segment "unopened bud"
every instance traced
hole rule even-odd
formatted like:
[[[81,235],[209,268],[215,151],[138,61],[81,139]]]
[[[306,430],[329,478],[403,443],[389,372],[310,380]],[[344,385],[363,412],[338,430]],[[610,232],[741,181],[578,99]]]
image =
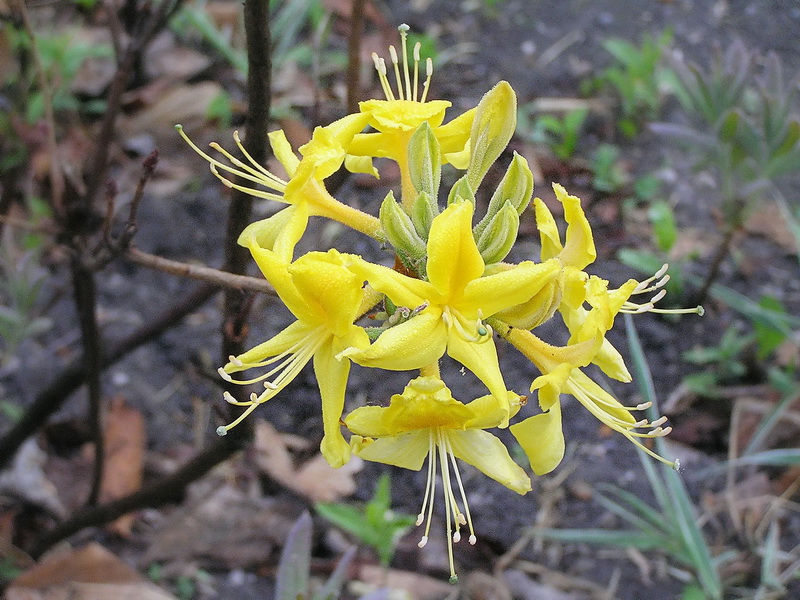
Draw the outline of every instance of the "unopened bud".
[[[453,185],[448,195],[448,205],[461,200],[468,200],[474,204],[475,200],[474,189],[469,182],[467,176],[463,176]]]
[[[489,168],[505,149],[513,134],[516,124],[517,107],[515,94],[508,82],[502,81],[484,95],[476,109],[470,136],[471,148],[470,163],[466,175],[473,189],[477,189],[479,185]]]
[[[411,218],[417,233],[423,240],[427,240],[432,223],[439,210],[435,197],[431,197],[426,192],[421,192],[413,203],[411,211]]]
[[[485,228],[491,220],[501,209],[509,200],[520,216],[530,202],[534,185],[533,175],[525,158],[515,152],[512,160],[503,178],[494,193],[489,203],[486,214],[482,220],[476,226],[474,231],[476,238],[479,238]]]
[[[408,165],[410,177],[417,192],[425,192],[432,198],[437,199],[441,175],[441,155],[439,143],[429,124],[426,120],[419,126],[410,139],[408,147]]]
[[[516,241],[519,227],[519,216],[511,202],[507,201],[503,207],[491,220],[477,241],[477,245],[485,264],[500,262],[506,257]]]
[[[426,251],[426,245],[424,241],[417,233],[410,217],[404,212],[395,199],[391,190],[385,198],[381,206],[379,216],[383,230],[391,244],[392,244],[400,257],[405,256],[415,259],[424,258]]]

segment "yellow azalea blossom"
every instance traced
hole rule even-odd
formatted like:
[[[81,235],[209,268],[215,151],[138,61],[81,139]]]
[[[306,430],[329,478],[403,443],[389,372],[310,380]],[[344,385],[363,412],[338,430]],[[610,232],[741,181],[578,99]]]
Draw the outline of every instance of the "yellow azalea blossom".
[[[531,391],[538,390],[539,405],[543,412],[511,426],[510,430],[525,451],[536,474],[541,475],[550,472],[560,463],[564,453],[564,441],[561,423],[560,393],[571,394],[600,421],[613,430],[622,434],[637,446],[660,461],[674,465],[642,444],[638,438],[651,438],[668,434],[671,428],[661,428],[666,418],[651,422],[646,419],[637,420],[631,415],[631,411],[647,409],[648,405],[643,404],[632,407],[623,405],[579,369],[593,361],[603,342],[604,328],[600,323],[608,318],[608,311],[601,311],[607,313],[597,320],[598,326],[592,339],[587,333],[585,340],[563,347],[555,347],[544,342],[529,331],[513,328],[505,332],[505,338],[526,356],[544,374],[532,382]]]
[[[386,267],[357,260],[349,267],[368,281],[372,288],[388,296],[395,305],[417,310],[417,314],[405,322],[388,328],[366,349],[349,349],[343,353],[360,365],[391,370],[406,370],[422,368],[438,361],[445,352],[475,374],[501,403],[505,400],[506,388],[499,366],[491,329],[483,320],[506,308],[526,301],[548,282],[553,271],[560,268],[558,261],[548,261],[542,264],[525,262],[505,271],[483,276],[485,267],[472,233],[473,204],[466,201],[452,204],[433,220],[427,244],[426,281],[409,277]]]
[[[281,300],[296,317],[296,321],[274,337],[236,357],[230,357],[229,362],[220,369],[220,375],[228,381],[245,385],[262,382],[265,389],[259,394],[253,393],[248,402],[237,402],[228,392],[225,399],[234,404],[248,406],[243,414],[232,423],[217,430],[222,436],[259,406],[276,395],[289,384],[312,358],[321,396],[324,432],[321,448],[322,454],[332,466],[339,467],[349,459],[349,446],[341,434],[339,421],[342,413],[350,364],[348,359],[337,356],[346,348],[366,348],[369,343],[367,334],[352,322],[366,309],[362,278],[347,269],[345,265],[348,259],[337,251],[311,252],[288,265],[275,252],[260,245],[264,242],[263,223],[257,223],[244,230],[241,241],[248,246],[265,276],[275,288]],[[254,368],[265,369],[264,373],[248,380],[234,380],[230,374]]]
[[[225,157],[228,163],[217,159],[200,150],[184,133],[179,125],[178,130],[184,139],[196,152],[210,163],[210,169],[227,187],[241,191],[256,197],[268,199],[295,206],[304,205],[304,211],[311,216],[315,215],[330,218],[377,239],[383,240],[379,219],[340,202],[328,193],[323,182],[345,162],[350,166],[353,161],[346,161],[349,145],[356,134],[365,128],[369,120],[369,114],[353,114],[338,120],[325,127],[317,127],[308,143],[300,147],[301,160],[296,156],[281,129],[269,134],[269,140],[274,154],[289,175],[289,181],[285,181],[256,162],[243,147],[237,131],[233,138],[245,160],[238,159],[215,142],[209,145]],[[265,189],[242,185],[223,176],[222,172],[228,173]]]
[[[484,430],[498,425],[505,417],[492,396],[484,396],[465,405],[453,398],[450,391],[438,377],[425,376],[412,380],[401,394],[394,395],[388,407],[369,406],[356,409],[345,420],[346,426],[355,434],[351,440],[355,453],[364,459],[420,471],[427,456],[428,466],[426,490],[416,525],[427,524],[418,546],[423,547],[428,541],[433,510],[437,473],[440,469],[443,484],[451,581],[456,582],[452,543],[461,540],[461,526],[467,526],[469,533],[469,544],[476,544],[476,538],[466,496],[456,461],[460,459],[519,494],[524,494],[532,489],[528,475],[511,459],[506,448],[498,438]],[[522,399],[512,392],[506,392],[508,404],[516,411]],[[461,507],[451,477],[451,471],[456,481]]]
[[[359,103],[361,113],[369,115],[369,124],[377,131],[373,133],[361,133],[355,136],[348,148],[349,154],[366,157],[389,157],[400,165],[402,181],[402,197],[405,204],[416,198],[410,178],[408,163],[408,144],[412,135],[422,123],[427,121],[439,143],[443,162],[449,162],[458,168],[466,168],[469,158],[468,142],[474,114],[474,108],[444,125],[445,112],[452,104],[447,100],[427,100],[433,69],[432,59],[426,59],[426,80],[419,90],[420,44],[416,44],[413,50],[413,70],[409,65],[406,43],[408,26],[401,26],[402,74],[399,57],[394,46],[390,46],[390,53],[396,84],[396,94],[392,89],[385,60],[373,52],[373,59],[386,100],[372,99]]]

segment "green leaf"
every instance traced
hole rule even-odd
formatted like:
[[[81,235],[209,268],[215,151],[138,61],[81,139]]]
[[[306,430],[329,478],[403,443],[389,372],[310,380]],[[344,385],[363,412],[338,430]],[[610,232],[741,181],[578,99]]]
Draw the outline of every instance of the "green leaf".
[[[677,239],[677,227],[673,211],[671,205],[665,201],[652,202],[648,210],[648,215],[653,227],[653,231],[657,247],[663,252],[667,253],[671,250]]]
[[[304,512],[293,525],[288,535],[279,561],[276,579],[275,600],[296,600],[307,597],[309,580],[311,549],[312,520],[308,512]]]
[[[763,322],[754,322],[753,326],[754,328],[757,347],[757,356],[759,360],[764,360],[779,346],[788,338],[783,331]],[[763,308],[777,313],[786,314],[786,311],[782,303],[776,298],[769,296],[764,296],[759,300],[758,305]]]

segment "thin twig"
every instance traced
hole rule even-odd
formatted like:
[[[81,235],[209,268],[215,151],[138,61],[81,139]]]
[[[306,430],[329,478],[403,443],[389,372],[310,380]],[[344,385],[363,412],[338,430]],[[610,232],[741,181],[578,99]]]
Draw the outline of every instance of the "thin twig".
[[[361,62],[360,58],[362,34],[363,30],[364,12],[365,0],[352,0],[352,8],[350,18],[350,32],[348,42],[347,96],[347,110],[349,114],[358,112],[358,103],[360,96],[360,80]]]
[[[48,386],[41,390],[21,418],[4,437],[0,438],[0,468],[8,464],[24,441],[44,424],[50,416],[58,410],[66,399],[84,383],[87,371],[80,357],[65,367],[51,382]],[[114,364],[135,349],[157,338],[169,329],[180,323],[187,316],[193,313],[213,296],[219,290],[216,286],[206,283],[198,287],[184,299],[166,310],[123,339],[107,343],[100,358],[100,367],[105,369]]]
[[[124,255],[127,259],[146,267],[179,276],[208,282],[217,286],[233,290],[238,292],[245,291],[257,292],[275,296],[276,294],[274,287],[265,280],[252,277],[234,274],[208,267],[190,264],[172,260],[144,252],[136,248],[130,248]]]
[[[103,439],[102,414],[102,394],[100,375],[102,371],[100,342],[100,334],[96,314],[96,285],[93,272],[83,265],[79,255],[75,255],[71,262],[73,287],[81,334],[82,356],[88,392],[89,408],[88,422],[90,435],[95,448],[92,483],[87,502],[89,506],[97,503],[102,483],[105,453]]]
[[[256,163],[264,164],[268,153],[266,132],[268,128],[271,102],[271,56],[270,52],[271,38],[268,3],[258,0],[244,0],[244,17],[248,63],[247,91],[248,101],[247,121],[245,131],[244,147]],[[225,241],[225,271],[238,275],[244,274],[250,259],[249,253],[237,243],[238,236],[251,219],[253,197],[238,191],[232,198],[228,216]],[[243,324],[248,304],[246,297],[239,291],[229,290],[225,292],[223,322],[222,360],[242,352],[246,329]],[[242,390],[230,390],[234,394],[239,394]]]

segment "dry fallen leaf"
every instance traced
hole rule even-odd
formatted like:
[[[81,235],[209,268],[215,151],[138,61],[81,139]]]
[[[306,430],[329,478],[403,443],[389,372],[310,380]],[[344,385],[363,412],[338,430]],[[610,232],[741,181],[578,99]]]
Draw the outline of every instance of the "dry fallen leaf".
[[[307,498],[313,502],[332,502],[352,494],[357,488],[353,477],[363,467],[363,461],[354,455],[349,462],[338,469],[331,467],[321,455],[317,454],[312,459],[297,467],[289,449],[300,444],[307,446],[307,442],[295,436],[279,433],[266,421],[258,420],[255,427],[255,460],[258,467],[265,473],[289,489]]]
[[[112,398],[105,420],[104,435],[105,454],[106,453],[100,499],[104,502],[116,499],[130,494],[141,486],[146,443],[144,419],[140,412],[126,404],[123,397]],[[135,518],[135,514],[128,514],[121,517],[107,527],[123,536],[129,535]]]
[[[256,497],[228,484],[221,484],[218,477],[210,480],[206,479],[193,485],[196,490],[199,483],[204,489],[207,483],[212,483],[208,491],[169,515],[165,526],[157,531],[142,561],[144,565],[150,562],[197,561],[214,566],[223,565],[228,568],[245,568],[263,564],[269,559],[275,547],[283,544],[297,515],[294,506],[288,507],[271,499]]]
[[[438,600],[448,597],[453,593],[454,587],[446,581],[408,571],[391,569],[387,570],[377,565],[364,564],[359,567],[357,581],[352,581],[348,587],[351,592],[358,594],[364,594],[382,587],[387,587],[392,592],[399,590],[404,592],[407,598],[415,600]]]
[[[43,467],[47,459],[46,455],[33,438],[29,438],[20,448],[14,458],[9,468],[0,472],[0,495],[8,495],[12,497],[20,498],[29,503],[39,507],[57,517],[64,517],[66,511],[58,496],[57,488],[48,478],[44,472]]]
[[[5,592],[4,600],[174,600],[174,597],[143,578],[135,570],[97,543],[91,543],[84,547],[44,558],[41,562],[19,576]]]
[[[771,201],[763,201],[758,204],[758,209],[751,212],[747,218],[744,227],[748,232],[765,237],[779,246],[789,254],[795,254],[798,250],[796,241],[784,218],[778,205]]]

